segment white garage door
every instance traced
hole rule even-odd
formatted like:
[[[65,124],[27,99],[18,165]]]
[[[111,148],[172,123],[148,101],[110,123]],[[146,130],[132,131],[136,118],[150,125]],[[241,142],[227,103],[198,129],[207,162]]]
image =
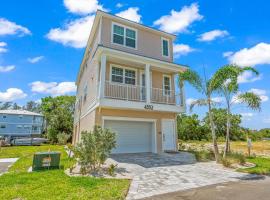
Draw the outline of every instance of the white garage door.
[[[105,120],[104,125],[105,128],[108,128],[116,132],[116,147],[117,148],[113,149],[112,153],[129,153],[148,152],[152,152],[152,148],[154,148],[152,144],[154,144],[154,134],[152,134],[152,122],[141,122],[127,121]]]

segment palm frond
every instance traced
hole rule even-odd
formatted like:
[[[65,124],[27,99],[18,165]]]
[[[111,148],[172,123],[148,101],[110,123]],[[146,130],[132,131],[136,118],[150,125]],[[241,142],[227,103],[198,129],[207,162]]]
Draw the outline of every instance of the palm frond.
[[[236,97],[237,99],[240,103],[244,103],[248,105],[247,106],[253,110],[259,110],[260,112],[261,108],[261,98],[259,96],[252,92],[247,92],[242,94],[241,94]]]
[[[190,112],[192,112],[192,111],[195,105],[196,106],[206,106],[208,103],[207,99],[199,99],[192,101],[190,104]]]
[[[187,82],[191,84],[194,87],[200,92],[204,91],[203,90],[203,85],[202,80],[198,73],[190,69],[187,69],[186,71],[179,73],[179,85],[183,84],[183,82]]]

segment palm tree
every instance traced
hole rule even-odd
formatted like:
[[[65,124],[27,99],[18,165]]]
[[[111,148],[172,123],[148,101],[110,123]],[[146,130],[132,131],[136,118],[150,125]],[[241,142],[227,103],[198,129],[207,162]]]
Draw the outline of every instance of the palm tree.
[[[212,99],[212,94],[218,90],[219,90],[223,83],[227,80],[226,76],[222,77],[218,77],[219,79],[217,80],[212,78],[208,80],[207,80],[205,75],[204,74],[204,78],[200,77],[198,73],[192,70],[188,69],[187,70],[179,74],[179,85],[181,89],[182,87],[184,82],[188,82],[189,83],[199,92],[204,96],[204,98],[193,101],[190,106],[190,111],[195,105],[200,106],[207,106],[208,108],[209,116],[211,131],[213,145],[214,149],[215,159],[218,163],[219,159],[219,151],[218,147],[216,134],[214,121],[213,120],[212,107],[215,102]]]
[[[231,110],[232,106],[236,103],[240,103],[245,104],[250,108],[253,110],[260,110],[260,108],[261,100],[259,96],[251,92],[239,93],[239,90],[238,77],[246,71],[250,71],[254,73],[255,75],[259,75],[258,71],[251,67],[240,67],[236,65],[225,65],[225,66],[221,68],[217,71],[213,77],[217,82],[220,81],[222,85],[218,90],[218,92],[224,96],[226,105],[227,112],[226,133],[226,140],[225,144],[223,157],[225,158],[228,152],[230,152],[230,136],[231,120],[230,115],[231,117]],[[224,83],[224,76],[227,79]]]

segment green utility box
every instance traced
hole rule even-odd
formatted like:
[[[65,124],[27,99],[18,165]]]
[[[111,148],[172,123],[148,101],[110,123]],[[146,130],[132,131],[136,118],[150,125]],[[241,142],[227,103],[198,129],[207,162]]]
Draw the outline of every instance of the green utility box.
[[[37,170],[50,169],[55,168],[59,168],[60,160],[60,152],[39,152],[34,154],[33,161],[32,169],[33,171]]]

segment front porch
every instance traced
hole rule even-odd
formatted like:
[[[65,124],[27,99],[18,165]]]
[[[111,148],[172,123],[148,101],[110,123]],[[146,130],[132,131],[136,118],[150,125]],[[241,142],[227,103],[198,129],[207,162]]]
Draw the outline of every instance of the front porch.
[[[125,52],[121,52],[107,49],[108,50],[100,53],[100,65],[98,85],[98,95],[97,95],[102,103],[102,99],[112,100],[113,102],[120,101],[118,102],[126,101],[131,103],[144,104],[148,109],[152,110],[153,105],[159,104],[161,106],[154,106],[159,109],[163,105],[172,106],[172,109],[179,111],[184,110],[184,93],[183,88],[179,88],[177,81],[178,81],[178,74],[184,70],[181,66],[171,63],[152,59],[150,63],[149,58],[143,58],[145,57],[130,54],[127,56]]]

